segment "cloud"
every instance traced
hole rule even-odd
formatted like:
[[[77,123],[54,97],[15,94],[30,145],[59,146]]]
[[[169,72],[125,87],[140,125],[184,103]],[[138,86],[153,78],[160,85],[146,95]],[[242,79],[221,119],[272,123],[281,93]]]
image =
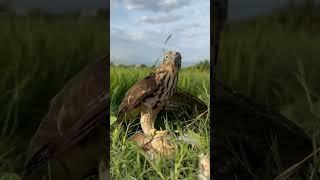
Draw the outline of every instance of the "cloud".
[[[115,63],[134,64],[142,64],[152,65],[156,59],[163,56],[162,49],[169,50],[175,50],[181,52],[183,57],[182,66],[188,66],[198,62],[201,60],[209,58],[210,33],[209,32],[209,0],[187,0],[187,3],[193,2],[187,5],[186,1],[178,0],[157,1],[135,0],[112,0],[113,6],[111,13],[111,53]],[[165,46],[164,42],[171,32],[173,36]],[[163,7],[171,7],[171,12],[167,13],[168,9]]]
[[[142,16],[139,21],[139,23],[157,24],[168,23],[177,21],[181,19],[181,16],[175,15],[164,15],[160,16],[152,16],[154,17],[146,16]]]
[[[191,0],[113,0],[114,2],[121,3],[129,10],[144,10],[156,12],[167,12],[167,13],[181,8],[190,4]]]
[[[140,38],[136,38],[137,34],[133,32],[128,31],[124,28],[118,27],[111,27],[111,53],[112,61],[118,64],[143,64],[152,65],[161,52],[161,47],[160,49],[161,42],[157,47],[157,44],[152,45],[148,42],[156,42],[158,37],[157,32],[145,31],[141,32]]]

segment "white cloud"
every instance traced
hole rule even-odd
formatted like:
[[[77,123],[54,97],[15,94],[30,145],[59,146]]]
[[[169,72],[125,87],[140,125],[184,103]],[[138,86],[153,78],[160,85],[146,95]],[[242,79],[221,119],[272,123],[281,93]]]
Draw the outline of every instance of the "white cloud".
[[[146,10],[156,12],[171,12],[171,11],[179,9],[190,4],[191,0],[164,0],[166,1],[160,0],[113,0],[118,3],[122,3],[128,10]]]
[[[181,16],[177,15],[163,15],[159,16],[152,16],[154,17],[148,16],[142,16],[139,21],[139,23],[143,23],[156,24],[169,23],[177,21],[181,19]]]
[[[151,1],[137,0],[132,1],[126,0],[112,0],[118,2],[117,6],[113,6],[111,13],[111,55],[115,57],[117,63],[137,64],[144,63],[142,64],[152,65],[156,59],[162,56],[162,48],[169,50],[176,50],[182,53],[183,58],[182,63],[183,66],[195,64],[204,59],[209,59],[210,53],[210,25],[209,19],[210,15],[209,0],[192,0],[192,3],[180,7],[166,14],[165,10],[161,11],[155,11],[145,7],[151,7],[161,6],[165,7],[174,6],[183,1],[177,0]],[[164,41],[170,33],[174,34],[164,48]],[[136,7],[131,7],[131,11],[127,8],[128,2],[135,2]],[[127,4],[123,4],[125,1]]]

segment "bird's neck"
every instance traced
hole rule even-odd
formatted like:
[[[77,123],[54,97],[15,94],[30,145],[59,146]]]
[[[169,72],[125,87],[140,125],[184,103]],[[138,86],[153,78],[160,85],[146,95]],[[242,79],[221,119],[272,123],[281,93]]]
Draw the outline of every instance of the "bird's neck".
[[[161,65],[157,68],[154,71],[154,75],[155,73],[157,83],[160,84],[164,81],[164,79],[168,78],[168,76],[172,76],[171,77],[170,79],[174,79],[174,77],[178,75],[178,69],[174,67],[174,66],[170,64],[165,64],[167,65]]]
[[[175,65],[169,64],[162,64],[154,70],[155,75],[156,74],[169,73],[173,75],[177,75],[178,71],[178,69],[173,66]]]

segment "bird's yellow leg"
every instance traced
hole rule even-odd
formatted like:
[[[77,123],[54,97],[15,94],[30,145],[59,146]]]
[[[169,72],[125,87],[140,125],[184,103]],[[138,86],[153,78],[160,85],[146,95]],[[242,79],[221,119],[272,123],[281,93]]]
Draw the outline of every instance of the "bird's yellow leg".
[[[146,111],[142,111],[141,113],[141,117],[140,121],[141,125],[143,131],[146,136],[151,136],[155,135],[156,130],[154,126],[154,124],[156,117],[155,113],[150,112]]]

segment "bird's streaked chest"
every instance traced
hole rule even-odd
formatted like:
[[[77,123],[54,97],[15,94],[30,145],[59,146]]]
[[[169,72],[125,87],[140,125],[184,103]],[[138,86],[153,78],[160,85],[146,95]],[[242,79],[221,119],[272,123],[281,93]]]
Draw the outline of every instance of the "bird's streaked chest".
[[[146,107],[154,109],[154,108],[159,106],[163,106],[167,101],[174,93],[175,92],[178,80],[178,78],[177,74],[170,72],[166,72],[162,73],[159,73],[156,78],[157,78],[157,82],[158,86],[157,90],[149,97],[145,99],[144,104]]]

